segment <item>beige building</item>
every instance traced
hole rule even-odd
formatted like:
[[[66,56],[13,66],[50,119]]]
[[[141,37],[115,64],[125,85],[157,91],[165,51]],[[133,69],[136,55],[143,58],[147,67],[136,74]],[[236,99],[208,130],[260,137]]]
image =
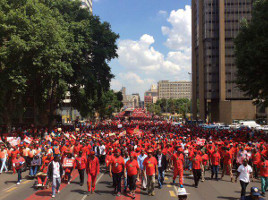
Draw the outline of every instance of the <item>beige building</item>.
[[[252,105],[252,100],[246,96],[237,88],[235,83],[236,77],[236,70],[234,52],[234,39],[237,35],[240,27],[240,22],[242,18],[249,20],[251,19],[251,15],[253,0],[192,0],[192,76],[193,88],[192,92],[193,106],[193,117],[197,119],[197,100],[199,100],[199,113],[202,120],[210,119],[211,121],[218,122],[231,123],[235,119],[254,119],[256,115],[256,107]]]
[[[191,99],[191,91],[192,83],[189,81],[180,81],[170,82],[166,80],[163,80],[158,82],[158,98],[161,99],[175,99],[186,98]]]

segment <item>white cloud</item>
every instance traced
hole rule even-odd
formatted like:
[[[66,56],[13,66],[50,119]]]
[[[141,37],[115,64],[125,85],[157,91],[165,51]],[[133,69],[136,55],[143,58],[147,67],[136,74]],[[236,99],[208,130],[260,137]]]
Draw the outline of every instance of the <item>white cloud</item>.
[[[166,17],[168,13],[166,12],[168,11],[161,10],[157,13],[160,15]]]
[[[169,18],[167,20],[171,25],[171,27],[163,26],[161,27],[163,35],[167,35],[167,39],[165,45],[169,48],[173,50],[186,51],[190,48],[191,48],[191,8],[188,4],[187,6],[186,4],[185,9],[180,9],[176,11],[175,10],[171,11]]]
[[[163,35],[168,36],[165,44],[170,51],[165,55],[154,48],[155,39],[153,36],[146,34],[142,35],[139,40],[120,40],[118,44],[118,61],[122,68],[122,72],[117,75],[115,80],[111,81],[112,88],[120,89],[122,86],[126,86],[128,93],[132,93],[139,92],[142,97],[144,92],[149,89],[150,85],[155,83],[160,80],[189,80],[188,72],[190,71],[191,65],[191,7],[186,5],[185,9],[172,10],[167,20],[171,25],[170,27],[164,26],[161,27]],[[164,11],[159,11],[159,14],[164,14]]]

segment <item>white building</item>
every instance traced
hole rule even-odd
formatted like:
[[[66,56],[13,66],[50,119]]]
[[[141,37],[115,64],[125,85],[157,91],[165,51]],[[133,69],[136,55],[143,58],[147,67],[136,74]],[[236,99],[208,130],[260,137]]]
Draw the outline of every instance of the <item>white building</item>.
[[[81,0],[82,2],[82,8],[86,8],[90,10],[89,11],[92,15],[93,9],[93,7],[92,0]]]

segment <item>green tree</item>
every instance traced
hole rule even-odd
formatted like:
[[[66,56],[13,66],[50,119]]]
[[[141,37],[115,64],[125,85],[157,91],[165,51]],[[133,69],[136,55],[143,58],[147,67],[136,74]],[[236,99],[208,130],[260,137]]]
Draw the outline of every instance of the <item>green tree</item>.
[[[99,99],[110,90],[110,82],[113,77],[111,70],[108,64],[113,58],[117,57],[116,49],[117,51],[116,41],[119,36],[112,31],[109,23],[100,21],[99,17],[93,16],[85,9],[81,8],[81,1],[59,0],[24,0],[20,1],[8,0],[2,0],[0,3],[0,91],[0,115],[6,124],[11,124],[12,118],[19,113],[33,115],[35,124],[44,125],[52,125],[54,120],[56,110],[61,104],[67,91],[70,91],[72,105],[84,116],[93,115],[94,111],[104,107]],[[28,107],[31,107],[30,114]]]
[[[235,40],[235,51],[237,70],[237,83],[238,87],[253,99],[255,100],[255,103],[259,103],[263,102],[267,107],[268,103],[268,58],[267,54],[268,50],[268,0],[257,0],[254,5],[251,22],[247,22],[244,18],[241,23],[241,27],[238,35]]]

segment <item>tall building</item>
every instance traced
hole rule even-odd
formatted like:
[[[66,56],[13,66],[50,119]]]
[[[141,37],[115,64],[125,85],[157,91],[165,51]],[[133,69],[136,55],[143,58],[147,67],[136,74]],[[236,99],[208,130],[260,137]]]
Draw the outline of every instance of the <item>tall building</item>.
[[[81,0],[82,4],[82,8],[86,8],[90,10],[89,11],[92,15],[93,9],[93,5],[92,7],[93,3],[92,5],[92,0]]]
[[[236,70],[234,52],[234,39],[237,35],[240,27],[240,22],[242,18],[249,20],[251,19],[251,15],[253,0],[192,0],[192,76],[193,88],[192,92],[193,106],[193,116],[197,119],[197,99],[199,99],[199,112],[201,120],[206,120],[208,116],[213,121],[231,123],[233,119],[255,119],[256,109],[252,104],[252,100],[237,88],[235,83],[236,77]]]
[[[144,93],[144,106],[145,108],[148,104],[152,103],[156,103],[156,102],[158,99],[158,94],[157,85],[152,85],[150,89]]]
[[[166,80],[163,80],[158,82],[158,98],[161,99],[165,98],[166,99],[175,99],[186,98],[191,99],[191,91],[192,83],[189,81],[180,81],[170,82]]]

